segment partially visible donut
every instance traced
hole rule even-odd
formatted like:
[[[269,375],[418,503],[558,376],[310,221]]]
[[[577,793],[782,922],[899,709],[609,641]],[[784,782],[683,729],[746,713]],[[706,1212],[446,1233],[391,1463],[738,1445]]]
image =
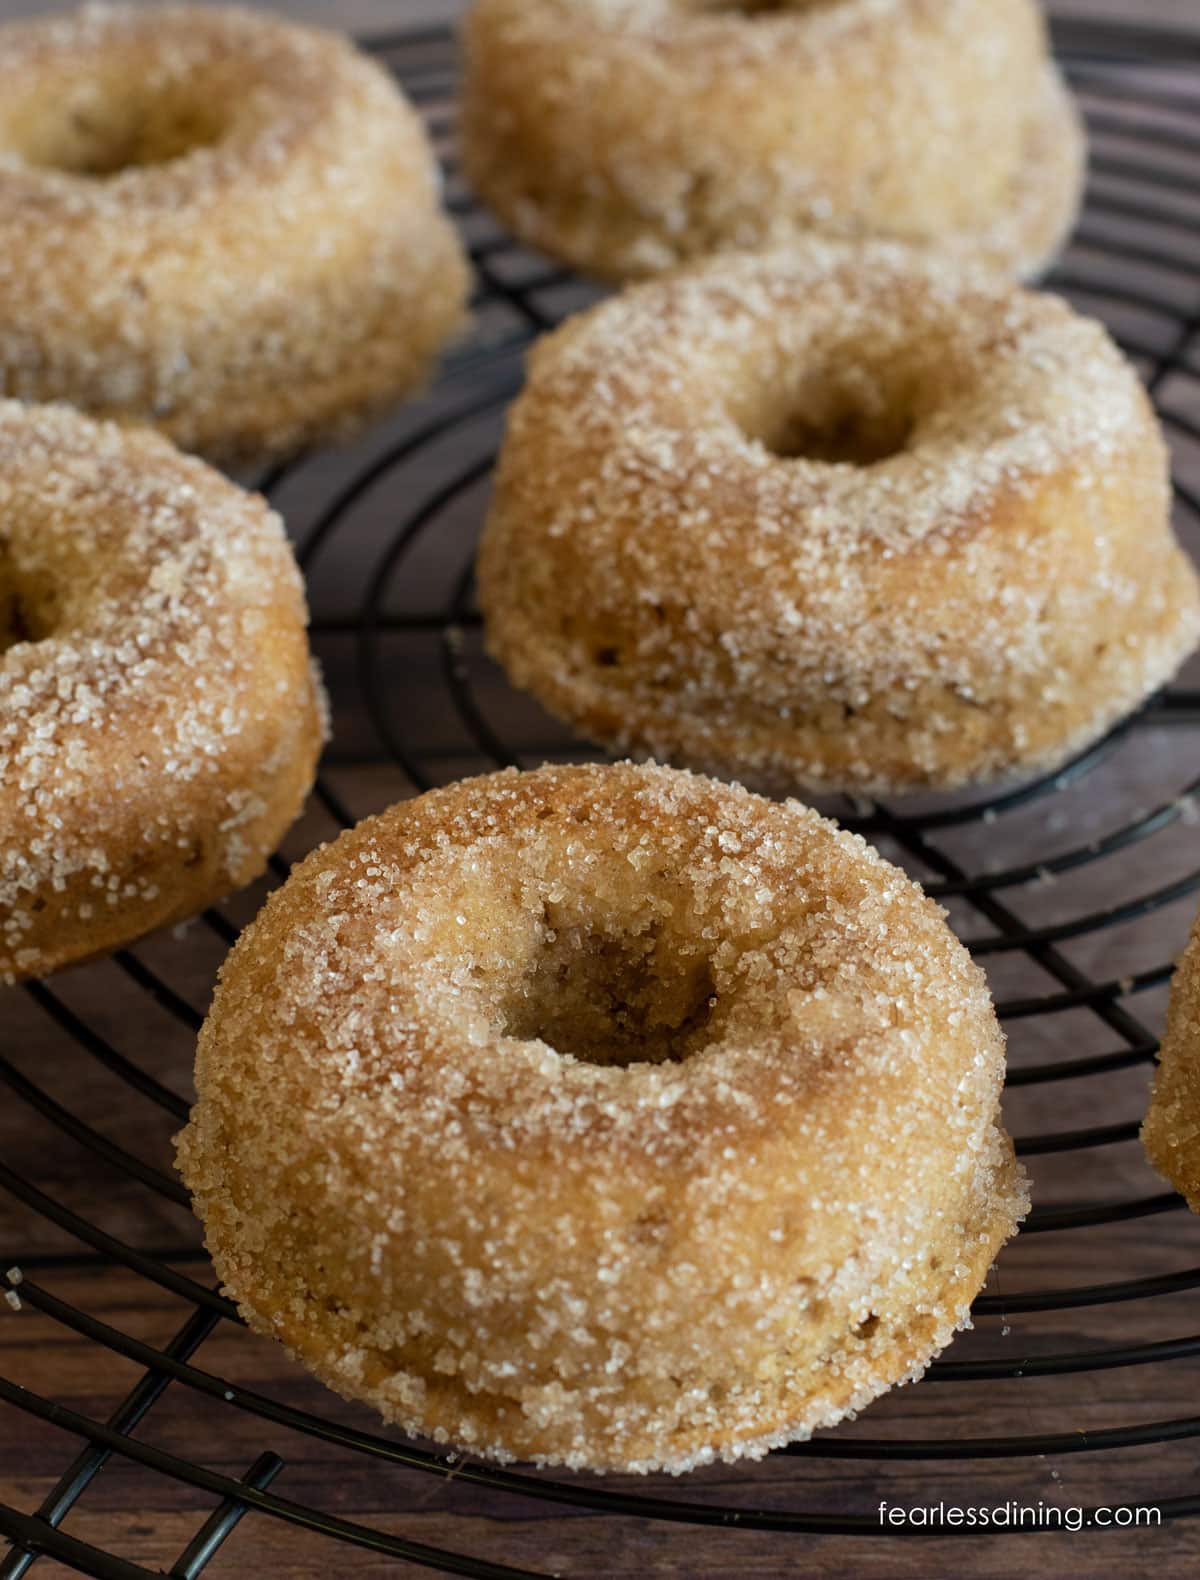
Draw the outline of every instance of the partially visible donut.
[[[1200,637],[1200,588],[1171,531],[1167,454],[1148,398],[1105,330],[1055,297],[1017,290],[995,276],[887,244],[808,243],[783,256],[725,256],[632,289],[571,320],[532,350],[526,387],[512,409],[478,564],[488,646],[515,682],[597,741],[775,787],[880,790],[954,786],[1052,767],[1085,746],[1169,677]]]
[[[436,167],[421,123],[384,71],[335,34],[231,7],[119,5],[0,26],[0,391],[31,400],[65,400],[100,415],[147,420],[187,448],[227,458],[277,451],[339,433],[424,380],[434,354],[462,319],[467,273],[460,246],[439,208]]]
[[[1142,1139],[1150,1163],[1184,1196],[1193,1212],[1200,1213],[1200,915],[1172,980],[1166,1027],[1150,1106],[1142,1130]]]
[[[151,432],[97,423],[67,409],[0,402],[0,981],[33,976],[120,945],[161,924],[185,917],[255,877],[300,808],[311,783],[323,733],[323,696],[309,659],[303,589],[279,519],[263,503]]]
[[[326,1383],[407,1428],[481,1453],[600,1469],[681,1471],[715,1458],[750,1456],[833,1423],[923,1367],[949,1340],[1026,1205],[1022,1176],[997,1116],[1004,1046],[983,977],[917,886],[864,843],[802,807],[668,769],[625,764],[506,772],[436,790],[363,823],[298,866],[229,955],[198,1046],[197,1101],[178,1156],[222,1281],[254,1329],[281,1340]]]
[[[467,19],[461,130],[465,167],[474,186],[519,238],[603,279],[639,277],[721,249],[763,250],[818,236],[875,236],[930,245],[1022,275],[1035,273],[1055,254],[1074,221],[1082,184],[1084,141],[1078,117],[1047,52],[1043,22],[1034,0],[643,0],[477,0]]]

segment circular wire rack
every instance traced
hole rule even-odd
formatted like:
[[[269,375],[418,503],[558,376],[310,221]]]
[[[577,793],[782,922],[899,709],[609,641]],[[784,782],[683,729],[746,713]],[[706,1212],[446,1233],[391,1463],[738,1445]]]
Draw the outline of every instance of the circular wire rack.
[[[4,1429],[44,1472],[36,1508],[0,1504],[0,1580],[14,1580],[45,1560],[109,1580],[165,1573],[195,1580],[251,1512],[284,1554],[306,1535],[320,1544],[319,1572],[349,1572],[352,1554],[471,1576],[541,1576],[558,1570],[500,1560],[496,1532],[543,1506],[620,1520],[840,1539],[888,1535],[876,1505],[915,1503],[934,1466],[942,1494],[1123,1509],[1152,1503],[1168,1520],[1200,1515],[1200,1335],[1192,1330],[1200,1270],[1200,1224],[1146,1167],[1136,1140],[1170,972],[1200,886],[1200,695],[1193,671],[1057,774],[985,796],[828,804],[925,883],[988,972],[1011,1043],[1007,1118],[1034,1179],[1035,1209],[975,1306],[976,1324],[915,1388],[893,1391],[858,1421],[750,1464],[650,1480],[562,1475],[478,1463],[380,1431],[366,1412],[333,1398],[245,1329],[214,1283],[168,1145],[187,1114],[192,1044],[219,960],[269,888],[312,843],[399,797],[487,767],[594,756],[507,685],[484,655],[472,581],[473,552],[505,407],[518,387],[526,344],[597,293],[511,241],[461,186],[450,151],[456,51],[445,30],[369,40],[424,111],[446,162],[448,201],[469,243],[478,279],[473,336],[450,357],[436,388],[345,452],[302,457],[253,480],[285,513],[309,582],[314,642],[331,686],[335,732],[311,805],[263,884],[194,922],[96,964],[0,997],[0,1183],[8,1197],[0,1222],[8,1300],[48,1361],[45,1386],[0,1371]],[[1078,22],[1056,28],[1056,47],[1089,119],[1092,158],[1086,214],[1051,285],[1106,320],[1147,381],[1173,449],[1178,532],[1195,552],[1200,537],[1200,40],[1134,27]],[[167,1486],[189,1534],[171,1550],[138,1548],[139,1519]],[[95,1505],[126,1520],[128,1557],[89,1537]]]

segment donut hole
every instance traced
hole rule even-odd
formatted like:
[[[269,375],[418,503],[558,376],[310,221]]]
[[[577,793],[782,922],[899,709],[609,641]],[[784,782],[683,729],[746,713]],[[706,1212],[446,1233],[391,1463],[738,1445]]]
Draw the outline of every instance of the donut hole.
[[[796,347],[777,364],[764,367],[755,353],[731,380],[725,410],[744,436],[778,459],[868,468],[912,449],[919,424],[937,404],[936,383],[924,359],[906,342],[882,347],[865,346],[860,337],[831,332],[822,343]]]
[[[5,542],[0,538],[0,654],[19,644],[41,641],[51,634],[57,622],[58,607],[53,588],[39,585],[34,579],[20,573]]]
[[[128,83],[110,91],[98,83],[85,95],[71,96],[66,104],[38,106],[17,132],[16,140],[26,164],[87,178],[104,179],[132,169],[168,164],[220,140],[226,131],[226,118],[216,105],[179,87],[129,92]]]
[[[866,467],[896,456],[907,448],[914,424],[904,413],[890,411],[874,412],[847,407],[823,413],[815,418],[803,412],[784,414],[774,428],[759,438],[770,453],[782,459],[797,459],[832,464]]]
[[[761,444],[771,455],[781,459],[866,467],[899,455],[910,446],[917,419],[911,392],[889,379],[845,377],[813,380],[790,392],[784,391],[773,399],[763,397],[734,415],[745,435]]]
[[[688,8],[691,12],[706,15],[735,15],[753,20],[782,14],[829,9],[844,2],[844,0],[689,0]]]
[[[542,942],[520,980],[501,1002],[499,1020],[505,1036],[545,1042],[557,1052],[588,1063],[611,1067],[682,1062],[709,1042],[716,997],[712,961],[703,953],[686,953],[654,925],[629,932],[577,922],[558,922],[550,915]]]

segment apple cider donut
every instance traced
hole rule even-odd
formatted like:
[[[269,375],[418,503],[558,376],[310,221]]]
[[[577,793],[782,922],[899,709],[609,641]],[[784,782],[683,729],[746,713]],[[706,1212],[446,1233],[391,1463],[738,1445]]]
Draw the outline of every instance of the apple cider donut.
[[[1142,1139],[1149,1161],[1184,1196],[1193,1212],[1200,1213],[1200,915],[1172,980],[1166,1030],[1160,1051],[1160,1062],[1149,1109],[1142,1131]]]
[[[888,244],[809,243],[782,256],[725,256],[629,290],[568,322],[532,350],[526,387],[512,410],[478,565],[488,645],[516,683],[598,742],[769,786],[878,791],[946,787],[1050,768],[1085,746],[1169,677],[1200,636],[1200,591],[1170,528],[1166,449],[1139,380],[1101,327],[1055,297],[1016,290],[997,276]]]
[[[326,1383],[410,1430],[484,1454],[598,1469],[681,1471],[713,1459],[752,1456],[838,1420],[922,1369],[949,1340],[1026,1205],[1023,1178],[997,1117],[1004,1047],[983,977],[917,886],[864,843],[807,810],[672,769],[628,764],[506,771],[436,790],[359,825],[297,867],[231,952],[199,1041],[196,1104],[178,1154],[222,1281],[254,1329],[279,1339]]]
[[[121,945],[159,925],[183,918],[255,877],[308,794],[322,737],[323,698],[309,659],[303,589],[280,522],[263,503],[148,430],[98,423],[63,407],[29,408],[6,400],[0,413],[0,981],[32,976]]]
[[[341,431],[423,381],[433,355],[461,320],[468,272],[458,242],[438,206],[437,172],[421,123],[383,70],[335,34],[231,7],[118,5],[0,26],[0,390],[30,400],[66,400],[99,415],[150,421],[186,448],[230,458],[283,450]]]
[[[1035,0],[477,0],[468,18],[461,124],[465,168],[476,189],[520,239],[603,279],[639,277],[718,250],[785,247],[812,235],[885,237],[982,260],[1013,274],[1034,274],[1057,252],[1078,211],[1085,157],[1081,125],[1058,72],[1048,60],[1044,25]]]

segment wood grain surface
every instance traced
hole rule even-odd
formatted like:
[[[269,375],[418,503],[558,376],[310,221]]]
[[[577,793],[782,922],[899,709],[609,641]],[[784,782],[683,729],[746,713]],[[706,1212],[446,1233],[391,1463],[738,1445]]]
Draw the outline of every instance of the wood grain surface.
[[[882,1497],[897,1505],[1111,1504],[1200,1495],[1200,1438],[1086,1453],[1090,1433],[1200,1417],[1200,1358],[1157,1359],[1143,1348],[1200,1335],[1200,1300],[1195,1291],[1042,1312],[998,1309],[955,1343],[946,1362],[1025,1363],[1026,1375],[966,1382],[949,1373],[891,1393],[832,1436],[841,1442],[917,1439],[946,1446],[940,1459],[773,1457],[759,1465],[712,1469],[681,1480],[608,1478],[602,1487],[740,1509],[872,1516]],[[859,1577],[863,1580],[1037,1576],[1183,1580],[1200,1570],[1200,1519],[1133,1533],[995,1535],[984,1540],[811,1537],[623,1518],[483,1489],[371,1459],[175,1382],[136,1430],[139,1442],[236,1479],[266,1450],[284,1460],[272,1493],[388,1534],[570,1580]],[[357,498],[307,567],[319,651],[331,685],[337,726],[326,778],[355,818],[413,789],[380,752],[381,722],[440,781],[481,766],[455,701],[442,634],[404,616],[447,607],[486,508],[486,481],[452,490],[406,553],[378,575],[399,528],[496,443],[514,365],[462,363],[432,397],[401,410],[349,452],[315,458],[290,474],[278,498],[301,548],[347,481],[424,427],[493,392],[490,408],[457,422]],[[41,1093],[39,1114],[9,1086],[0,1102],[0,1164],[103,1230],[206,1285],[212,1281],[190,1212],[170,1195],[172,1116],[104,1064],[113,1051],[176,1094],[190,1093],[191,1030],[111,960],[61,975],[45,994],[0,989],[0,1059]],[[1028,926],[1050,927],[1162,889],[1200,866],[1200,834],[1191,800],[1171,804],[1200,774],[1200,728],[1156,714],[1083,780],[991,822],[944,830],[925,853],[883,845],[925,881],[947,860],[974,872],[1049,858],[1107,836],[1162,804],[1162,831],[1100,861],[1004,890],[1003,901]],[[1193,154],[1171,150],[1164,132],[1161,154],[1178,177],[1165,198],[1183,268],[1169,271],[1127,255],[1158,244],[1154,226],[1110,216],[1100,229],[1126,246],[1119,281],[1091,223],[1067,263],[1078,299],[1121,331],[1149,376],[1177,340],[1179,317],[1200,311],[1200,201]],[[95,1253],[40,1212],[0,1192],[0,1267],[19,1262],[30,1281],[121,1334],[162,1348],[192,1312],[189,1301]],[[1200,1221],[1178,1209],[1104,1226],[1023,1235],[1004,1254],[988,1286],[991,1297],[1158,1277],[1200,1268]],[[72,1536],[156,1572],[167,1571],[216,1502],[209,1492],[117,1459],[104,1468],[63,1525]],[[992,951],[984,960],[997,998],[1008,1003],[1058,991],[1066,974],[1126,983],[1167,963],[1183,942],[1195,900],[1184,897],[1105,927],[1078,928],[1053,956]],[[102,1422],[144,1373],[137,1365],[44,1314],[28,1299],[19,1314],[0,1307],[0,1377]],[[425,1572],[251,1512],[205,1573],[282,1580]],[[1166,993],[1161,982],[1109,1004],[1007,1020],[1013,1070],[1119,1052],[1134,1021],[1151,1037],[1160,1029]],[[1009,1127],[1027,1141],[1099,1125],[1132,1126],[1145,1106],[1145,1062],[1086,1078],[1013,1086],[1005,1099]],[[350,1430],[379,1432],[371,1413],[332,1397],[275,1348],[222,1320],[194,1355],[204,1372]],[[1038,1208],[1064,1211],[1164,1192],[1125,1134],[1108,1145],[1030,1155]],[[0,1505],[36,1510],[79,1446],[61,1427],[0,1404]],[[469,608],[453,656],[483,717],[532,760],[571,749],[565,736],[484,662]],[[201,1014],[226,942],[200,921],[139,945],[136,959]],[[356,29],[381,30],[455,11],[438,0],[298,2],[278,8]],[[1197,0],[1064,0],[1051,9],[1200,24]],[[956,1443],[1061,1432],[1059,1450],[1041,1457],[969,1458]],[[1193,424],[1200,420],[1200,354],[1195,377],[1180,369],[1159,379],[1159,399]],[[1038,1358],[1133,1348],[1125,1364],[1038,1376]],[[337,827],[315,803],[284,846],[294,859]],[[960,934],[979,941],[995,931],[995,918],[956,900],[950,914]],[[1200,491],[1200,440],[1173,432],[1179,478]],[[353,628],[371,598],[382,614],[376,647],[364,655]],[[557,312],[587,298],[581,288],[549,286],[536,300]],[[261,885],[222,908],[235,929],[256,911]],[[513,330],[512,313],[489,306],[477,333],[497,338]],[[1184,511],[1179,523],[1193,552],[1200,551],[1200,514]],[[1182,66],[1172,89],[1200,96],[1200,74]],[[517,280],[538,266],[516,255],[496,263]],[[93,1135],[64,1135],[61,1113],[83,1118]],[[90,1050],[70,1035],[72,1015],[89,1029]],[[2,0],[0,17],[41,8]],[[36,1577],[67,1573],[40,1559]],[[1180,684],[1200,686],[1195,660]],[[1136,178],[1110,190],[1138,195]]]

